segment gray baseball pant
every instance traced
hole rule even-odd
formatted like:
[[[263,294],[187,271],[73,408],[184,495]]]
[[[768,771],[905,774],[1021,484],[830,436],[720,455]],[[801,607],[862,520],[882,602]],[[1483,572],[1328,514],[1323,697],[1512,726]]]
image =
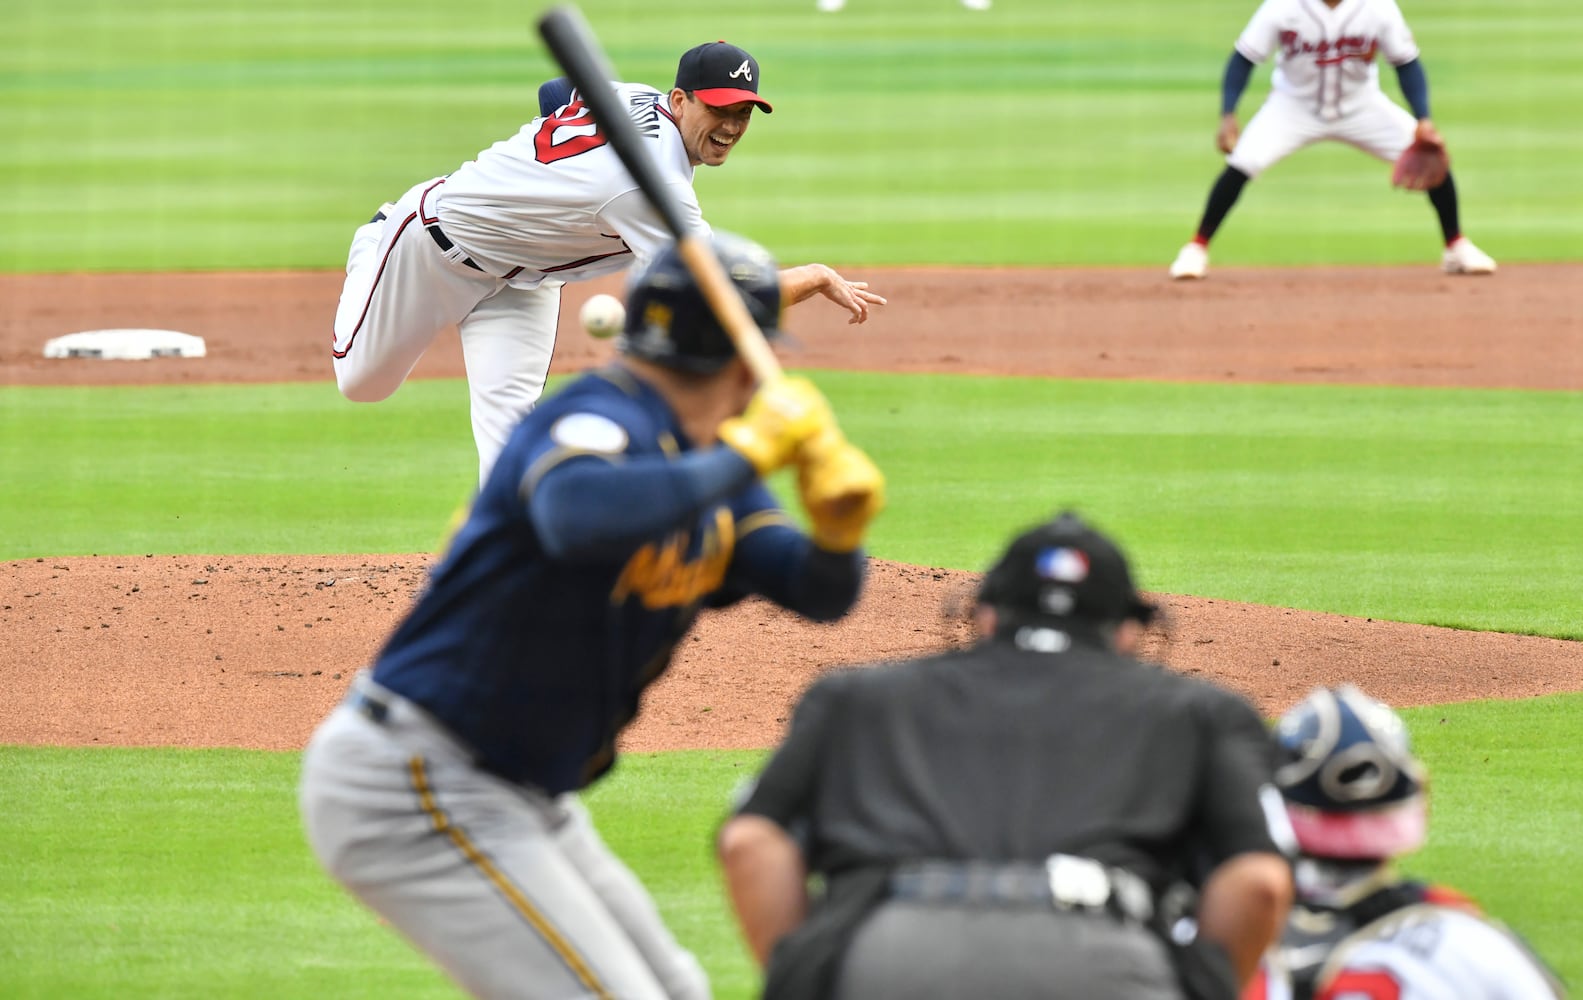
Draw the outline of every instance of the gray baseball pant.
[[[391,708],[383,723],[344,703],[316,731],[304,755],[300,802],[308,840],[324,869],[427,954],[471,995],[483,998],[618,998],[636,1000],[708,1000],[708,981],[697,960],[672,937],[642,883],[605,846],[575,795],[553,797],[476,769],[468,751],[421,709],[387,691],[378,693]],[[363,676],[355,683],[380,690]]]
[[[835,1000],[1111,1000],[1181,1000],[1182,996],[1165,944],[1148,930],[1102,915],[1061,912],[1049,907],[973,907],[963,904],[894,900],[881,905],[859,928],[848,948],[839,977]]]

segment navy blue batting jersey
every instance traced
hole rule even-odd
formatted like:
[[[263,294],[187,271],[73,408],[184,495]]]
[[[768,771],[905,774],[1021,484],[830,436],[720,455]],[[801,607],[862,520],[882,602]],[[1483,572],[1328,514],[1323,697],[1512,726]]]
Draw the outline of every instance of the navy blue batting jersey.
[[[668,665],[675,645],[704,606],[720,606],[755,592],[813,618],[828,620],[844,614],[856,600],[865,563],[860,553],[834,554],[818,549],[791,522],[745,460],[725,447],[693,449],[663,397],[619,365],[580,378],[540,404],[515,430],[423,594],[376,658],[375,681],[424,707],[474,750],[481,768],[556,793],[584,787],[612,766],[617,733],[636,715],[640,694]]]

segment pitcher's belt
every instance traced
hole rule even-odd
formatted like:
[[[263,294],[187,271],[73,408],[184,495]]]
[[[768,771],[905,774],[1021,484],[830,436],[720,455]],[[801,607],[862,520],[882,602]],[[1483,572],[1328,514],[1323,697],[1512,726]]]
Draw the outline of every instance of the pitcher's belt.
[[[454,248],[454,244],[444,233],[438,223],[425,225],[425,229],[442,251],[449,252]],[[475,270],[484,271],[471,257],[463,257],[460,262],[466,266]]]
[[[430,215],[427,203],[430,194],[445,182],[445,178],[439,178],[420,195],[418,210],[419,220],[442,252],[449,253],[455,248],[455,244],[444,232],[439,224],[437,214]],[[469,256],[462,256],[459,262],[474,270],[485,273],[484,269]],[[505,279],[514,278],[524,270],[521,265],[500,276]]]

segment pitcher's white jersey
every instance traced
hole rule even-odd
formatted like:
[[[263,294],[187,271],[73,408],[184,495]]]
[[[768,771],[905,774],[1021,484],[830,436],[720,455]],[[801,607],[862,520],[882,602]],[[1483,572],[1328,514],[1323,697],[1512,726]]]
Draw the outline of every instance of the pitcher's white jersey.
[[[1510,933],[1463,908],[1425,903],[1406,907],[1377,920],[1335,944],[1316,975],[1313,1000],[1555,1000],[1565,994],[1538,960]],[[1294,1000],[1293,984],[1287,977],[1288,966],[1314,960],[1300,954],[1302,948],[1276,948],[1265,960],[1257,977],[1243,995],[1243,1000]],[[1330,946],[1318,942],[1307,947],[1323,949]]]
[[[576,100],[548,117],[535,118],[512,137],[496,143],[459,168],[431,196],[441,230],[488,273],[509,276],[512,286],[532,288],[547,280],[575,281],[620,271],[669,244],[671,236],[581,102]],[[613,84],[651,150],[687,221],[706,232],[692,182],[694,171],[668,106],[668,95],[642,84]]]
[[[1278,56],[1271,83],[1275,91],[1295,97],[1325,120],[1334,120],[1356,109],[1363,100],[1379,90],[1377,55],[1400,67],[1418,57],[1419,50],[1395,0],[1342,0],[1333,9],[1321,0],[1264,0],[1235,44],[1236,50],[1256,65]]]

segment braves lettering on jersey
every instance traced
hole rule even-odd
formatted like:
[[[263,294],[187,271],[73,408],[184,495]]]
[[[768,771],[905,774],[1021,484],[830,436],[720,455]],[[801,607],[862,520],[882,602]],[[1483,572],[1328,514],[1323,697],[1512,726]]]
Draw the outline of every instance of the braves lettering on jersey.
[[[632,262],[631,253],[643,259],[670,242],[670,234],[643,196],[583,103],[575,101],[547,117],[536,118],[511,137],[496,143],[447,177],[437,199],[437,216],[442,230],[488,272],[502,275],[518,267],[524,269],[510,280],[518,287],[534,287],[547,278],[579,280],[622,270]],[[616,84],[616,88],[641,134],[654,143],[653,158],[692,227],[703,228],[703,218],[692,185],[694,171],[662,93],[642,84]]]
[[[1395,0],[1343,0],[1333,9],[1321,0],[1264,0],[1235,44],[1235,49],[1256,65],[1278,56],[1271,82],[1274,90],[1302,100],[1322,118],[1332,121],[1356,109],[1362,96],[1379,92],[1378,54],[1396,66],[1415,60],[1420,52]]]
[[[1463,907],[1422,903],[1399,909],[1359,930],[1345,925],[1344,915],[1295,908],[1282,944],[1267,958],[1242,1000],[1554,1000],[1561,995],[1545,967],[1513,935]]]

